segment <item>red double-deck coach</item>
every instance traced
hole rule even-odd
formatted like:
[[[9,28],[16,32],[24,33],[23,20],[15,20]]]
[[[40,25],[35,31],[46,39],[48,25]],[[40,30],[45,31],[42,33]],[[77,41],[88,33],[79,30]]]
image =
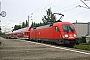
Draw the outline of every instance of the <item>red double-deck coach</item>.
[[[30,39],[30,32],[31,28],[30,27],[26,27],[26,28],[19,29],[12,32],[10,32],[6,34],[6,38],[13,38],[26,39]]]

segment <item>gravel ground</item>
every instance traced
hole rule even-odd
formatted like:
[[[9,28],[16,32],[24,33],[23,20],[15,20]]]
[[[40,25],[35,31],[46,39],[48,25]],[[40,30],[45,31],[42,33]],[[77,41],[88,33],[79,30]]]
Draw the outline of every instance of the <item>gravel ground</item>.
[[[1,38],[2,44],[4,45],[0,46],[0,60],[90,60],[90,55],[87,55],[73,52],[62,50],[49,47],[37,44],[28,42],[24,41],[26,40],[12,39],[7,39]]]

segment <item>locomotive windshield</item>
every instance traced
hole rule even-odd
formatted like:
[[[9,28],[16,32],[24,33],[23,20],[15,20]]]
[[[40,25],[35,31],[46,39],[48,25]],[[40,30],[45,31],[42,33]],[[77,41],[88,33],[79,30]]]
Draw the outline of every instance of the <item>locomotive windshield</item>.
[[[73,32],[74,30],[74,26],[72,25],[63,25],[63,30],[66,32]]]

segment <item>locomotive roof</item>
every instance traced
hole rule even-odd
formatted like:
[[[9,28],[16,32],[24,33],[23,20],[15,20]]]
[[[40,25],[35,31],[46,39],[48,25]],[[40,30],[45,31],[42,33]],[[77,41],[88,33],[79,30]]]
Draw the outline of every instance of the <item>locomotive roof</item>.
[[[56,22],[58,25],[58,23],[61,24],[70,24],[70,22]]]
[[[7,34],[11,34],[13,32],[6,32],[8,33],[4,33]]]
[[[26,27],[18,30],[12,31],[15,32],[21,32],[26,31],[31,27]]]
[[[49,25],[39,26],[41,27],[36,27],[36,29],[38,29],[50,27],[51,24],[47,24]]]
[[[37,27],[33,27],[33,29],[37,29],[46,28],[53,26],[57,24],[62,24],[60,25],[65,24],[72,24],[69,22],[55,22],[55,23],[42,26]]]

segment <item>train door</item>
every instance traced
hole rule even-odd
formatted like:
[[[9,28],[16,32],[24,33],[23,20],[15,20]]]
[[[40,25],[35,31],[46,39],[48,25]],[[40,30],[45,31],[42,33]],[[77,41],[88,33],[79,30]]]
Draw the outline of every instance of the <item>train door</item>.
[[[61,33],[59,28],[57,27],[59,26],[54,26],[53,29],[52,34],[53,32],[53,38],[57,40],[61,38]]]

